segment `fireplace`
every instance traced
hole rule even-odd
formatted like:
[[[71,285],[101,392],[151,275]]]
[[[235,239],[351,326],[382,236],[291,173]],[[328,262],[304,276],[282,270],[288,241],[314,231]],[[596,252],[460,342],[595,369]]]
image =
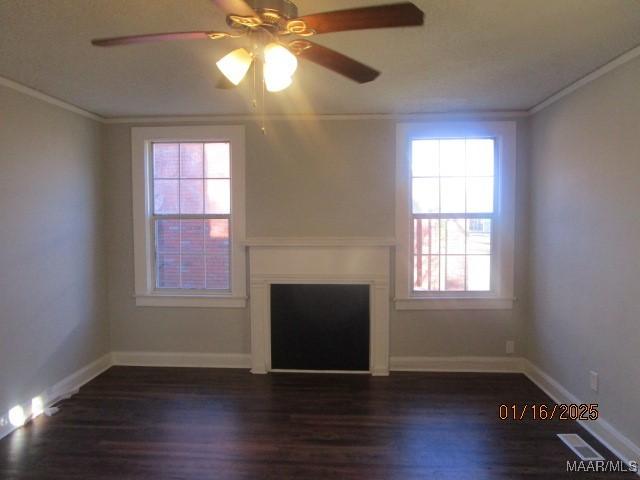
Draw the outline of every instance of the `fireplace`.
[[[307,284],[271,284],[271,365],[273,370],[316,370],[369,371],[369,285]]]
[[[260,374],[274,370],[345,371],[367,371],[374,375],[387,375],[389,366],[389,293],[390,247],[393,241],[370,239],[252,239],[247,241],[250,263],[251,360],[253,373]],[[313,351],[313,355],[304,356],[296,342],[303,342]],[[336,339],[341,334],[346,340],[340,345],[331,345],[330,338]],[[344,351],[349,343],[355,351],[352,359]],[[341,305],[346,308],[332,310],[334,305]],[[311,331],[303,331],[302,326],[311,327]],[[312,302],[315,306],[312,311],[309,307]]]

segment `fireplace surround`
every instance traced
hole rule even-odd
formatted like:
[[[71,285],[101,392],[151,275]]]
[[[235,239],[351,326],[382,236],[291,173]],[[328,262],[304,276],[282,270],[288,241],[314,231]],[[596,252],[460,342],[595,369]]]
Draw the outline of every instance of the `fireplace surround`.
[[[369,285],[369,372],[373,375],[389,375],[389,302],[390,248],[393,244],[393,240],[352,238],[342,239],[280,239],[253,239],[246,242],[249,249],[250,281],[251,352],[252,373],[263,374],[273,370],[271,359],[271,284],[318,284],[322,285],[341,284]]]

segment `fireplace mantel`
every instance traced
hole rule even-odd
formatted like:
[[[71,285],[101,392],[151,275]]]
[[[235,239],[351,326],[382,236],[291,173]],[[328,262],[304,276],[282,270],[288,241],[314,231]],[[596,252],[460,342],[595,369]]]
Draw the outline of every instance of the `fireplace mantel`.
[[[268,373],[271,369],[270,320],[270,285],[276,283],[337,284],[368,284],[370,288],[370,355],[369,370],[372,375],[389,375],[389,302],[390,248],[393,240],[365,239],[338,242],[334,239],[305,239],[304,243],[297,239],[279,239],[278,242],[248,242],[250,261],[250,300],[252,372],[258,374]]]

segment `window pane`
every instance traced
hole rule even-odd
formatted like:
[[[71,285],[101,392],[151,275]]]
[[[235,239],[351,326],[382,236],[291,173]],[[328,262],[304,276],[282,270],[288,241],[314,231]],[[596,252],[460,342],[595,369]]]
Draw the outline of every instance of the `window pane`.
[[[182,254],[204,254],[204,220],[181,220],[181,232],[180,245]]]
[[[439,252],[442,254],[458,254],[465,255],[465,219],[450,219],[448,220],[443,220],[442,223],[441,235],[442,237],[441,244],[444,248]]]
[[[465,176],[465,139],[445,139],[440,141],[440,176]]]
[[[180,180],[180,213],[187,214],[203,214],[203,190],[204,180]]]
[[[205,152],[205,178],[230,178],[230,147],[229,143],[207,143],[204,148]]]
[[[217,179],[215,180],[206,180],[206,213],[211,214],[230,214],[230,180],[226,179]]]
[[[153,143],[153,174],[154,178],[177,178],[179,174],[179,144]]]
[[[205,260],[203,255],[182,255],[180,264],[181,276],[181,288],[186,289],[205,289]]]
[[[154,180],[154,212],[157,214],[174,214],[178,213],[178,193],[179,185],[177,180]]]
[[[430,261],[428,265],[430,269],[428,276],[430,280],[429,281],[429,290],[440,290],[440,268],[439,270],[441,256],[437,255],[433,255],[429,257]]]
[[[491,219],[469,219],[467,222],[467,254],[491,254]]]
[[[467,169],[466,174],[469,176],[494,176],[494,139],[466,139],[466,145]]]
[[[412,143],[412,175],[415,177],[435,177],[439,175],[439,168],[438,164],[439,160],[439,140],[414,140]]]
[[[414,255],[414,289],[420,291],[439,290],[439,263],[440,257],[437,255]]]
[[[440,260],[445,262],[445,290],[450,291],[460,291],[465,290],[465,255],[443,255]]]
[[[230,281],[229,266],[229,254],[225,255],[207,256],[206,259],[206,266],[207,270],[206,275],[206,289],[223,290],[229,290],[230,286],[229,281]]]
[[[414,253],[418,255],[427,254],[439,253],[439,220],[419,219],[414,219]]]
[[[180,250],[180,224],[179,220],[158,220],[156,223],[156,244],[158,253],[163,254],[179,254]]]
[[[439,193],[438,178],[415,178],[412,183],[413,213],[437,213],[439,210]]]
[[[229,219],[211,219],[206,221],[205,240],[205,250],[207,255],[229,255],[229,250],[230,246],[229,241]]]
[[[207,256],[206,259],[206,289],[227,290],[230,288],[230,253],[229,230],[229,219],[212,219],[206,221],[206,234],[205,247]]]
[[[465,213],[465,178],[440,178],[441,192],[441,213]]]
[[[414,276],[413,274],[414,282],[414,289],[417,290],[424,291],[429,290],[429,273],[428,264],[430,256],[428,255],[413,255],[414,265]]]
[[[181,178],[203,178],[204,174],[203,157],[203,143],[182,143],[180,146],[180,166],[181,170],[180,172]]]
[[[479,177],[469,177],[467,180],[467,200],[466,211],[472,213],[493,213],[493,178]]]
[[[180,255],[169,255],[159,254],[156,259],[157,277],[157,288],[180,288]]]
[[[490,271],[491,257],[488,255],[469,255],[467,258],[467,266],[468,270],[467,287],[469,291],[490,291]]]

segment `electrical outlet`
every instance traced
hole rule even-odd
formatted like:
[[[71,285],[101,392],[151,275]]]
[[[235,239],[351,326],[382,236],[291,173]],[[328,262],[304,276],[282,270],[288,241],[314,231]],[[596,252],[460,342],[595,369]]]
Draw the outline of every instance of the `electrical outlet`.
[[[513,340],[510,340],[506,341],[506,353],[509,354],[513,354],[515,350],[515,343]]]
[[[594,371],[590,371],[589,373],[590,383],[590,389],[596,392],[598,391],[599,385],[598,373]]]

